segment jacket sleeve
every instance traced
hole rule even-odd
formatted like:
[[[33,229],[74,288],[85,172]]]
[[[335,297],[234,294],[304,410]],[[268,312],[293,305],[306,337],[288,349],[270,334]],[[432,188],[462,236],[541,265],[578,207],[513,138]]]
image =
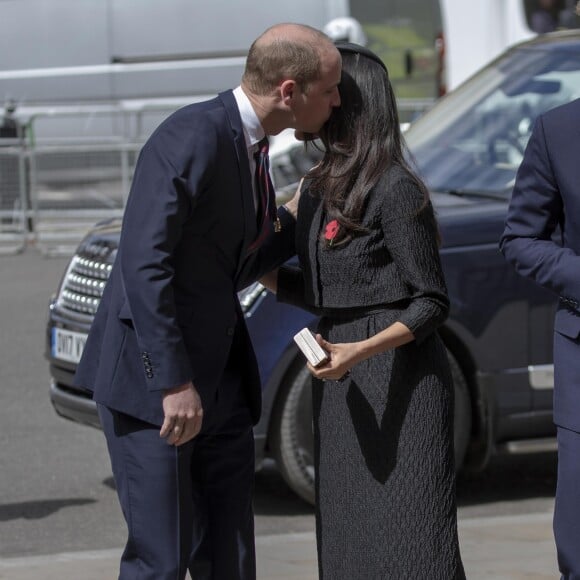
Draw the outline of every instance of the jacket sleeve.
[[[443,323],[449,313],[449,301],[439,255],[437,227],[433,209],[430,202],[425,206],[422,191],[408,178],[404,178],[395,184],[388,198],[396,201],[396,207],[389,203],[383,205],[382,224],[386,245],[411,296],[409,305],[398,320],[407,326],[413,333],[417,342],[421,341]]]
[[[238,277],[236,286],[239,291],[248,286],[260,278],[265,274],[278,267],[292,257],[295,253],[295,230],[296,220],[282,205],[277,211],[281,226],[281,232],[275,232],[272,224],[270,227],[270,232],[259,249],[248,257]]]
[[[500,241],[500,248],[505,257],[521,275],[532,279],[542,286],[556,293],[564,303],[576,310],[580,310],[580,258],[572,249],[563,247],[555,235],[558,225],[564,224],[564,213],[562,200],[552,166],[542,117],[540,117],[535,126],[516,177],[503,234]]]
[[[190,215],[210,170],[209,160],[215,158],[216,140],[209,131],[200,131],[195,141],[191,141],[194,148],[187,176],[182,176],[169,159],[168,152],[179,146],[174,136],[167,132],[149,141],[142,150],[135,173],[125,213],[118,255],[126,302],[119,317],[128,316],[132,321],[143,361],[147,387],[152,391],[171,388],[195,379],[195,369],[192,369],[178,322],[172,282],[174,274],[174,251],[181,238],[183,224]]]

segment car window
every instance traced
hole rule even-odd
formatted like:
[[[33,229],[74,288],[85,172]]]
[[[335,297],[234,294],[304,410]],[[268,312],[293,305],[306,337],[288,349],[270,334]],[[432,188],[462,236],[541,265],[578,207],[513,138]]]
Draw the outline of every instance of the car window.
[[[573,50],[544,50],[540,47],[516,50],[486,68],[442,101],[413,125],[406,134],[406,139],[421,174],[432,191],[464,191],[506,195],[510,192],[536,117],[547,110],[580,97],[580,47]]]
[[[311,168],[319,162],[322,157],[322,145],[317,146],[313,144],[304,145],[304,143],[294,140],[294,130],[288,130],[272,139],[270,150],[270,168],[272,180],[276,190],[278,201],[282,203],[294,195],[300,179],[309,172]]]

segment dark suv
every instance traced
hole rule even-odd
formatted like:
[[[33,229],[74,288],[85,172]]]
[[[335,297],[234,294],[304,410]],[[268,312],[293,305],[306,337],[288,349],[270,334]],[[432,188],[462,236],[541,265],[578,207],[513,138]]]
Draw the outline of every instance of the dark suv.
[[[553,317],[557,298],[515,274],[497,251],[512,184],[535,118],[542,112],[580,95],[580,33],[551,34],[511,49],[441,101],[410,128],[405,136],[418,168],[430,187],[442,234],[441,254],[452,305],[450,317],[439,331],[447,347],[455,384],[455,452],[458,465],[481,470],[492,453],[499,451],[515,452],[554,447],[552,416],[553,367],[552,362]],[[255,429],[257,465],[267,456],[275,458],[286,481],[299,495],[313,502],[313,464],[309,375],[291,337],[300,329],[316,322],[311,315],[278,302],[257,283],[239,294],[257,354],[263,383],[263,417]],[[74,369],[116,253],[120,222],[110,221],[94,228],[78,248],[67,269],[55,299],[51,301],[47,337],[47,355],[50,361],[51,399],[57,412],[68,419],[99,426],[94,406],[87,393],[71,386]],[[299,177],[308,163],[300,147],[284,155],[283,168],[286,176]]]

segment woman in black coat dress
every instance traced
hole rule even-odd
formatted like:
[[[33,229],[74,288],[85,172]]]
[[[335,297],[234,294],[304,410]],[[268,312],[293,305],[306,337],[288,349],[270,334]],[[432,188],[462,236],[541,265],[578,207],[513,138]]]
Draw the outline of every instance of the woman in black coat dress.
[[[319,135],[326,149],[322,162],[309,173],[301,187],[296,238],[300,268],[283,267],[267,281],[278,299],[317,312],[320,316],[318,341],[331,355],[328,363],[310,370],[314,376],[313,399],[316,470],[317,540],[320,577],[330,580],[451,580],[464,578],[457,535],[453,441],[453,385],[445,349],[435,330],[448,314],[448,300],[439,257],[437,225],[426,188],[405,162],[395,100],[385,66],[374,53],[355,45],[339,45],[343,59],[343,74],[339,89],[342,103]]]

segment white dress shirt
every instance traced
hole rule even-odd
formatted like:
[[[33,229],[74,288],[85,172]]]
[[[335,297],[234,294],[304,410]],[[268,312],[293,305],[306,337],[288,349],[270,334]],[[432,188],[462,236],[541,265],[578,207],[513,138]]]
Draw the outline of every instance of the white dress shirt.
[[[239,85],[232,91],[240,113],[246,146],[251,174],[251,179],[254,198],[254,204],[257,211],[258,204],[255,181],[254,177],[256,166],[254,155],[258,148],[258,142],[265,137],[265,132],[261,125],[257,115],[252,106],[250,101]]]

